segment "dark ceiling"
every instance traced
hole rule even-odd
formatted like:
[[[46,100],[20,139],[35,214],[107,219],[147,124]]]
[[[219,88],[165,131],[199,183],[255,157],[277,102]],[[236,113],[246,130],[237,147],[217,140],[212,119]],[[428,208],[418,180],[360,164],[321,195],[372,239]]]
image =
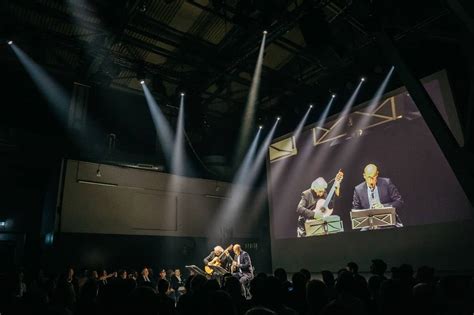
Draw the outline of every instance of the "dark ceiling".
[[[320,110],[332,91],[341,96],[339,107],[362,74],[368,76],[373,85],[359,101],[367,99],[390,67],[377,46],[374,34],[382,30],[388,33],[418,76],[422,76],[443,68],[453,68],[455,73],[462,73],[460,46],[469,30],[453,11],[453,3],[463,5],[468,15],[473,6],[469,1],[437,0],[404,1],[348,0],[127,0],[107,1],[103,0],[3,0],[1,4],[2,27],[0,38],[13,39],[39,63],[54,72],[73,80],[97,87],[107,87],[142,95],[139,78],[145,78],[164,111],[172,121],[177,112],[166,104],[176,105],[179,91],[187,92],[189,132],[201,156],[216,153],[205,144],[213,143],[213,136],[227,132],[233,135],[238,128],[250,85],[263,29],[268,31],[257,111],[257,122],[264,123],[278,115],[286,117],[279,132],[287,132],[294,128],[309,102],[315,103]],[[2,58],[2,62],[13,63],[11,57]],[[402,85],[394,79],[393,86]]]

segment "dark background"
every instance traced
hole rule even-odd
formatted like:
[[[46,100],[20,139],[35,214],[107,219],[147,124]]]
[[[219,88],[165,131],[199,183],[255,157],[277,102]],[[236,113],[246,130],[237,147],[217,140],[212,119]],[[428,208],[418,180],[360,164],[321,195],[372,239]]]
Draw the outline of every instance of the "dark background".
[[[308,189],[315,178],[322,176],[329,182],[341,168],[344,172],[344,178],[341,187],[341,195],[336,200],[334,215],[339,215],[343,221],[345,231],[352,231],[350,217],[354,187],[364,181],[362,175],[364,167],[371,162],[379,167],[379,177],[389,177],[397,187],[405,203],[403,208],[397,210],[403,223],[409,225],[428,224],[466,219],[471,217],[471,206],[443,154],[410,97],[404,93],[396,96],[397,107],[404,108],[403,118],[376,126],[364,131],[362,136],[341,140],[331,147],[332,141],[327,142],[310,149],[312,153],[307,161],[302,153],[307,150],[306,146],[313,146],[313,137],[311,129],[305,131],[297,144],[299,154],[284,160],[273,162],[270,166],[273,234],[275,238],[287,238],[296,237],[297,207],[302,191]],[[272,171],[281,166],[280,163],[285,163],[285,169],[279,180],[272,178]],[[328,186],[328,192],[332,184],[331,182]],[[297,167],[303,163],[303,168]]]

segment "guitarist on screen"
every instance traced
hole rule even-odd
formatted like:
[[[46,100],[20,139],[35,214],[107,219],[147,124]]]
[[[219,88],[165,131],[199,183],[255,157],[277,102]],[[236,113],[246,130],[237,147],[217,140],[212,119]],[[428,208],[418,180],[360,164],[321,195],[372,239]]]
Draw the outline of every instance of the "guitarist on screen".
[[[332,214],[334,207],[334,197],[340,195],[340,184],[343,178],[343,173],[340,169],[335,178],[334,183],[329,193],[326,190],[328,185],[323,177],[319,177],[311,183],[311,188],[302,192],[302,195],[296,211],[298,215],[297,230],[297,237],[306,237],[305,223],[307,220],[320,218],[329,216]]]
[[[220,246],[215,246],[212,252],[206,257],[203,260],[205,266],[214,265],[218,265],[227,270],[229,270],[233,260],[228,251],[232,249],[232,245],[231,245],[225,250]],[[208,274],[212,274],[212,271],[205,268],[207,270],[205,270]]]

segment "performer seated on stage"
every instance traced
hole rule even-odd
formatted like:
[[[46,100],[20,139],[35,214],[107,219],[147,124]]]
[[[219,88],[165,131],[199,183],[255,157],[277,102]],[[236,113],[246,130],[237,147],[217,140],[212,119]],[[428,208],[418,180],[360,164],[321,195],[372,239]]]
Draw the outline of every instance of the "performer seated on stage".
[[[242,250],[240,244],[236,244],[233,246],[234,258],[232,264],[232,275],[238,278],[241,284],[246,285],[253,277],[253,269],[250,257],[248,253]]]
[[[227,252],[224,253],[224,249],[220,246],[216,246],[212,252],[206,257],[205,257],[203,261],[205,266],[212,265],[219,265],[223,268],[230,271],[230,267],[232,263],[232,259],[229,253]],[[218,262],[218,258],[221,254],[222,256]]]
[[[330,209],[334,209],[334,196],[340,196],[340,183],[343,178],[343,174],[340,170],[336,176],[335,190],[333,197],[328,205],[328,209],[317,209],[315,205],[324,203],[327,196],[326,190],[328,185],[323,177],[319,177],[311,183],[311,188],[302,192],[302,195],[296,211],[298,215],[297,228],[297,237],[306,237],[305,222],[308,220],[324,216],[324,212]],[[329,215],[331,213],[325,213]]]
[[[403,207],[404,202],[397,188],[389,178],[378,177],[379,173],[377,166],[373,164],[368,164],[364,169],[363,176],[365,180],[364,182],[355,187],[354,191],[352,209],[374,209],[386,207],[394,207],[397,211],[397,218],[396,227],[402,227],[403,225],[398,215],[398,211]]]

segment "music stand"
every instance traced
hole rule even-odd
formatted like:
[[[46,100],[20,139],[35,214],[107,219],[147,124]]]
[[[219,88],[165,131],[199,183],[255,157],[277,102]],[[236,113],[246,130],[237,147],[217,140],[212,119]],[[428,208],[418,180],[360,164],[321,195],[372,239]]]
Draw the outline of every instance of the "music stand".
[[[229,272],[228,271],[220,266],[216,265],[209,265],[208,267],[212,269],[214,271],[213,274],[214,275],[218,276],[222,276]]]
[[[306,237],[312,236],[316,236],[332,234],[338,233],[344,231],[343,224],[339,216],[335,215],[324,217],[318,219],[306,220],[305,225]]]
[[[208,275],[201,269],[195,265],[186,265],[185,268],[187,268],[191,273],[192,274],[197,274],[202,275],[207,277]]]
[[[380,227],[391,226],[396,226],[396,212],[395,208],[391,207],[383,207],[385,208],[371,209],[352,209],[350,213],[352,225],[352,229],[367,229],[371,230],[376,229]]]

